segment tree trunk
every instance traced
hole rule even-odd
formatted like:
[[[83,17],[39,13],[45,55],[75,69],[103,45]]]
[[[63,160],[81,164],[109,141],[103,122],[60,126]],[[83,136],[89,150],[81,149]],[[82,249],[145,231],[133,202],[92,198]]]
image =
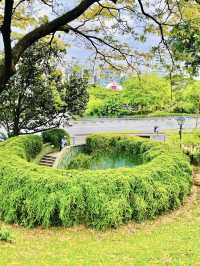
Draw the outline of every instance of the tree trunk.
[[[16,136],[20,135],[20,130],[17,124],[14,124],[13,130],[13,134],[11,135]]]
[[[19,115],[16,115],[14,119],[13,129],[12,132],[13,130],[12,135],[14,136],[18,136],[20,134],[19,121]]]

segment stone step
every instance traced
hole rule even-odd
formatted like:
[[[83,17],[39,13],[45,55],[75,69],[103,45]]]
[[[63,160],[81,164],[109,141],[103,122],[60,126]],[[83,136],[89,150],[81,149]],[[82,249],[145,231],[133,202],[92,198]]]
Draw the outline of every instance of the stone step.
[[[42,161],[51,162],[55,162],[55,159],[52,159],[44,157],[40,160]]]
[[[47,161],[42,159],[41,161],[40,159],[40,163],[53,164],[55,162],[53,161]]]
[[[43,157],[43,158],[55,160],[56,158],[57,157],[46,155],[44,156]]]
[[[53,167],[53,164],[43,163],[45,162],[40,162],[39,165],[44,166]]]
[[[48,155],[44,155],[41,160],[40,159],[39,165],[51,167],[53,167],[54,161],[55,163],[56,157],[54,156]]]

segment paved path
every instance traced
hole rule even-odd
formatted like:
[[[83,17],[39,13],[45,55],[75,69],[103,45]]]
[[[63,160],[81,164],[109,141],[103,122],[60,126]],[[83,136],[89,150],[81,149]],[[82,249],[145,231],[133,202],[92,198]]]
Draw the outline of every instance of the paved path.
[[[178,127],[177,122],[175,117],[165,117],[161,118],[126,118],[128,119],[123,118],[119,119],[115,118],[103,118],[73,121],[71,127],[66,127],[67,131],[69,132],[72,137],[78,135],[87,135],[92,133],[109,131],[114,132],[136,130],[140,132],[144,132],[149,133],[153,132],[154,126],[158,126],[160,131],[171,129],[177,129],[178,132]],[[190,129],[195,128],[196,119],[190,117],[186,117],[185,125],[184,125],[183,129]],[[198,128],[200,128],[200,120],[199,118]],[[0,132],[4,130],[0,128]]]
[[[66,129],[70,134],[74,140],[74,144],[83,144],[87,135],[94,133],[101,132],[118,132],[122,131],[127,132],[133,130],[150,134],[152,133],[155,126],[159,126],[159,131],[174,129],[178,131],[178,125],[175,117],[165,117],[161,118],[107,118],[87,119],[75,121],[71,121],[72,127],[66,127]],[[196,123],[196,119],[191,117],[186,117],[185,123],[183,129],[190,129],[195,128]],[[200,120],[198,126],[200,128]]]
[[[67,127],[68,132],[73,136],[75,135],[88,134],[97,132],[112,131],[118,132],[120,131],[124,131],[135,130],[149,133],[154,131],[153,130],[154,126],[158,126],[160,131],[164,130],[173,129],[178,129],[176,118],[172,117],[166,117],[162,118],[153,118],[131,119],[103,119],[87,120],[71,121],[72,125],[71,127]],[[190,117],[186,117],[186,120],[183,128],[188,129],[194,128],[195,127],[196,119]],[[198,126],[199,128],[200,124],[200,122]]]

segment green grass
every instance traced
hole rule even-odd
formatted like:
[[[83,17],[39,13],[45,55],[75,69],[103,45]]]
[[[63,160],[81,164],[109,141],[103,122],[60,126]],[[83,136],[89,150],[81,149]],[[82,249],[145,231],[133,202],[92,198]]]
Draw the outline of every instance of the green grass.
[[[0,242],[0,265],[5,266],[18,265],[22,266],[33,265],[62,265],[79,266],[83,265],[88,266],[108,265],[111,266],[116,265],[121,266],[134,265],[138,266],[143,265],[200,265],[200,253],[199,249],[200,245],[200,189],[194,188],[193,194],[187,201],[184,206],[172,213],[161,217],[153,221],[149,221],[142,224],[131,223],[116,230],[108,230],[104,232],[95,231],[91,229],[87,229],[81,226],[68,229],[62,228],[40,229],[42,228],[32,229],[27,229],[17,226],[5,225],[11,232],[15,240],[13,243]]]
[[[183,145],[192,146],[200,146],[200,131],[198,130],[184,130],[182,134],[182,143]],[[167,143],[168,143],[174,146],[174,147],[177,146],[177,147],[180,146],[180,138],[179,133],[175,130],[167,130],[169,131],[164,131],[165,135],[166,133],[166,139]]]

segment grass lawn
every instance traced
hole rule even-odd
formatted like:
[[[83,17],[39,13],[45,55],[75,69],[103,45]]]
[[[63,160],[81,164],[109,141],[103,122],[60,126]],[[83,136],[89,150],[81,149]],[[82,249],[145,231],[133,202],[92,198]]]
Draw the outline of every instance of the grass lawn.
[[[62,228],[40,229],[42,228],[31,229],[27,229],[17,226],[1,224],[10,230],[14,238],[13,243],[0,242],[0,266],[22,265],[65,265],[76,266],[85,265],[91,266],[104,265],[125,265],[200,265],[200,188],[194,187],[192,195],[180,209],[174,212],[159,218],[154,221],[146,222],[143,224],[137,224],[131,223],[116,230],[110,230],[103,232],[94,231],[81,226],[69,229]]]

